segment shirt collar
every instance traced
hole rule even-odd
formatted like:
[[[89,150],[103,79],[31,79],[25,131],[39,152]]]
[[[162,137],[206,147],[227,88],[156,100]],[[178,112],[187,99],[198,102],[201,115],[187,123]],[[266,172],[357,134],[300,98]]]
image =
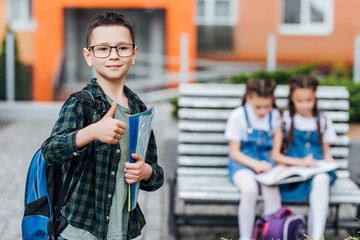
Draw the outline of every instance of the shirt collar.
[[[147,109],[146,106],[135,93],[131,90],[125,85],[124,88],[124,93],[128,100],[131,115],[132,114],[134,114],[145,111]],[[99,98],[104,102],[108,102],[106,96],[104,92],[98,83],[97,84],[96,78],[93,78],[87,85],[87,89],[92,93],[95,99]]]

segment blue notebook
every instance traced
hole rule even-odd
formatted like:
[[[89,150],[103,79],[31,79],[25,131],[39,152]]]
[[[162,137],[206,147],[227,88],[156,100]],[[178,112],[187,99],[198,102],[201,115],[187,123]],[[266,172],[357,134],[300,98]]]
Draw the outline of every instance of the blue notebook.
[[[135,153],[139,155],[145,160],[146,153],[148,146],[150,136],[152,127],[152,122],[154,114],[154,106],[144,112],[137,114],[129,116],[129,162],[134,164],[135,160],[131,156],[132,153]],[[140,182],[138,182],[133,184],[129,184],[128,197],[128,211],[132,211],[136,206],[140,186]]]

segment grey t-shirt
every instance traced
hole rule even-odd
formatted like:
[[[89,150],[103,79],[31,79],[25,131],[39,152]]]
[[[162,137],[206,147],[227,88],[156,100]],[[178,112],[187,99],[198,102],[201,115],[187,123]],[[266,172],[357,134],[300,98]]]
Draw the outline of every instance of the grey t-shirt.
[[[110,240],[116,240],[127,239],[128,223],[129,217],[127,195],[128,197],[128,185],[125,181],[124,174],[124,168],[125,162],[129,161],[129,134],[128,129],[130,110],[118,104],[117,109],[114,115],[114,118],[124,122],[127,126],[125,133],[120,140],[119,143],[121,154],[121,158],[118,167],[117,174],[115,191],[113,196],[107,196],[112,198],[112,203],[110,211],[110,220],[108,228],[107,239]],[[95,240],[97,239],[94,235],[87,231],[74,227],[69,224],[64,230],[61,234],[61,238],[62,237],[69,240]],[[111,98],[107,96],[107,100],[111,103],[114,101]]]

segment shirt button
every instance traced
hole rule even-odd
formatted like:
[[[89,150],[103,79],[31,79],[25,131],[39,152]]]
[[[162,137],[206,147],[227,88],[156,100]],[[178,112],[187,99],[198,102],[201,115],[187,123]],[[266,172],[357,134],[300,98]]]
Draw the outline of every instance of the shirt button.
[[[73,155],[76,156],[79,154],[77,152],[73,152]]]
[[[120,149],[117,149],[116,152],[119,153],[121,152]]]
[[[311,145],[308,141],[305,145],[306,148],[310,148],[311,146]]]
[[[112,171],[111,174],[113,177],[115,175],[115,171]]]
[[[110,194],[108,194],[108,198],[111,198],[112,195]]]

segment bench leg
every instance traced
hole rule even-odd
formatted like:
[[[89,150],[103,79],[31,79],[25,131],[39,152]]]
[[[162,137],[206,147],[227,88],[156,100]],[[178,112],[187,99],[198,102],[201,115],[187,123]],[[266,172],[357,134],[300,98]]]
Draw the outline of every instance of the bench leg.
[[[177,239],[176,217],[175,214],[175,193],[176,175],[176,171],[173,171],[173,172],[169,179],[169,218],[168,222],[169,226],[169,234],[172,240],[173,239]]]
[[[335,207],[335,217],[334,226],[335,232],[335,236],[337,236],[339,231],[339,210],[340,206],[338,203]]]

